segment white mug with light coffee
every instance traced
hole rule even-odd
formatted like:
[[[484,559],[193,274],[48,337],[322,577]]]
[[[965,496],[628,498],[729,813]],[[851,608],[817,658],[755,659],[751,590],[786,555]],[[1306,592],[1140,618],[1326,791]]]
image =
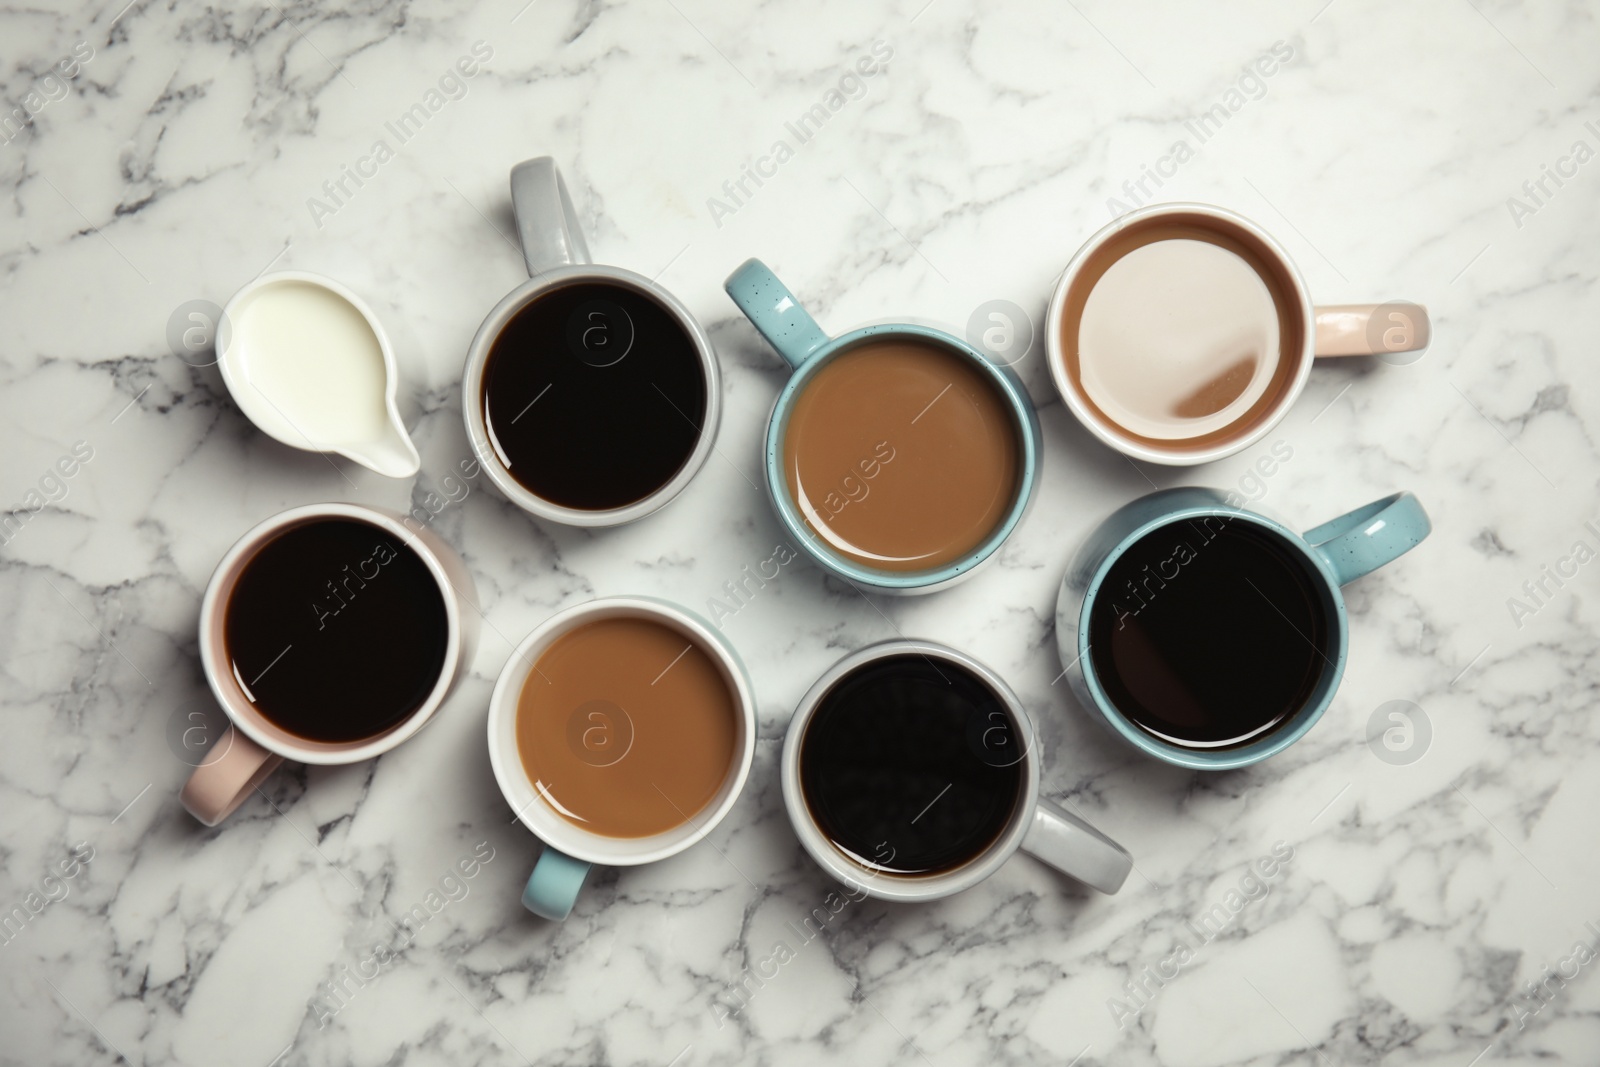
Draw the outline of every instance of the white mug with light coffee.
[[[689,610],[652,597],[624,596],[598,599],[566,608],[535,628],[506,662],[491,697],[486,728],[492,773],[516,817],[545,844],[521,895],[524,907],[542,918],[563,922],[571,913],[594,866],[628,867],[665,860],[704,840],[732,809],[750,775],[758,726],[753,688],[735,649],[715,627]]]
[[[1360,355],[1393,357],[1427,348],[1432,328],[1425,308],[1413,303],[1314,306],[1302,276],[1282,246],[1260,226],[1230,211],[1200,203],[1155,204],[1126,214],[1094,235],[1072,258],[1056,286],[1049,308],[1046,335],[1051,374],[1070,411],[1101,441],[1134,458],[1169,465],[1197,465],[1237,453],[1262,439],[1285,415],[1305,387],[1315,357]]]

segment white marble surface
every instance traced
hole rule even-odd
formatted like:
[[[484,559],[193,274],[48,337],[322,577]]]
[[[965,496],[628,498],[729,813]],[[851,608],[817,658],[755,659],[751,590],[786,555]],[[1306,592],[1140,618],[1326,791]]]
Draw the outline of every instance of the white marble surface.
[[[1600,966],[1572,947],[1600,936],[1600,728],[1595,720],[1598,562],[1518,620],[1507,603],[1599,526],[1600,161],[1571,157],[1575,141],[1600,150],[1600,9],[1592,2],[1305,0],[1233,5],[768,3],[746,11],[702,0],[284,3],[67,2],[0,10],[0,83],[9,110],[37,88],[32,126],[0,148],[0,505],[29,513],[0,553],[1,907],[29,917],[0,949],[0,1058],[9,1063],[362,1064],[1326,1064],[1600,1063]],[[1004,297],[1040,315],[1054,276],[1118,197],[1280,40],[1294,52],[1156,194],[1233,206],[1279,234],[1324,302],[1406,297],[1431,306],[1437,339],[1420,363],[1323,365],[1278,435],[1294,455],[1266,484],[1265,506],[1303,527],[1401,487],[1421,496],[1437,528],[1420,550],[1351,588],[1351,669],[1330,713],[1294,751],[1248,772],[1203,777],[1151,764],[1099,732],[1063,691],[1050,627],[1056,584],[1074,543],[1104,512],[1158,484],[1239,485],[1253,454],[1194,471],[1137,468],[1093,443],[1056,401],[1037,349],[1020,364],[1043,416],[1047,458],[1037,506],[996,567],[934,598],[868,602],[799,561],[724,626],[753,673],[763,726],[750,788],[711,843],[650,868],[602,874],[564,926],[533,920],[516,901],[537,843],[509,819],[490,776],[483,735],[486,695],[513,642],[557,608],[600,594],[653,593],[698,607],[781,538],[758,485],[758,439],[784,370],[720,291],[722,278],[749,254],[765,257],[832,328],[906,314],[961,324],[982,301]],[[286,770],[219,830],[205,831],[181,810],[168,722],[207,701],[195,650],[198,601],[214,562],[243,529],[287,506],[332,498],[411,507],[467,456],[456,381],[477,321],[524,273],[512,243],[506,177],[514,162],[547,152],[562,160],[598,258],[660,276],[705,321],[727,370],[719,455],[671,508],[631,527],[596,534],[532,523],[478,478],[434,523],[472,564],[489,623],[470,678],[418,741],[364,766]],[[850,903],[803,948],[789,929],[832,888],[800,850],[783,816],[774,765],[790,707],[845,651],[902,631],[974,652],[1008,677],[1042,724],[1047,789],[1129,846],[1139,869],[1116,898],[1087,893],[1021,856],[979,889],[931,906]],[[213,367],[192,367],[168,350],[167,319],[186,300],[221,301],[269,264],[335,275],[367,299],[425,374],[421,475],[408,485],[274,444],[243,420]],[[894,58],[733,215],[714,219],[707,204],[878,41]],[[493,56],[353,197],[314,218],[308,204],[480,40]],[[366,985],[322,1028],[314,1002],[483,841],[494,857]],[[1368,718],[1391,699],[1423,707],[1434,735],[1423,759],[1391,766],[1366,744]],[[737,1015],[727,991],[783,939],[796,953]],[[1278,844],[1293,855],[1234,916],[1227,895]],[[93,458],[44,490],[55,499],[34,515],[28,494],[80,440]],[[1136,1014],[1124,987],[1147,967],[1172,975]],[[80,42],[93,52],[68,81],[43,77]],[[1521,188],[1548,166],[1570,174],[1535,202]],[[1220,904],[1229,921],[1208,944],[1190,929]],[[1563,965],[1540,1004],[1523,989]]]

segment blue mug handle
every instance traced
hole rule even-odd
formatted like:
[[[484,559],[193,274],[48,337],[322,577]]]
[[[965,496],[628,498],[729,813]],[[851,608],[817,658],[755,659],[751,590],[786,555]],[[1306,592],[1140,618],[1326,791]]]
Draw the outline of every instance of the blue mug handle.
[[[794,368],[799,368],[830,339],[788,289],[760,259],[751,258],[735,270],[725,282],[725,291],[773,348]]]
[[[576,859],[547,846],[536,863],[522,895],[522,904],[531,912],[548,920],[563,921],[570,915],[592,866],[588,862]]]
[[[1431,531],[1431,522],[1417,498],[1409,492],[1401,492],[1368,504],[1305,532],[1302,537],[1331,568],[1341,586],[1356,580],[1401,556],[1425,539]]]

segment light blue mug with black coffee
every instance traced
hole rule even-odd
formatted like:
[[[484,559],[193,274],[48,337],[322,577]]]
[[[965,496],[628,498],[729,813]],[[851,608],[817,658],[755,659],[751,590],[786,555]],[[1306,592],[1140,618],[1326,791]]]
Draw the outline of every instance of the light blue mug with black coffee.
[[[1057,644],[1070,686],[1083,707],[1134,748],[1168,763],[1202,771],[1245,767],[1275,755],[1306,735],[1331,703],[1345,669],[1350,645],[1341,588],[1406,554],[1429,535],[1432,526],[1418,499],[1405,491],[1373,502],[1299,534],[1274,519],[1239,506],[1237,496],[1211,488],[1187,487],[1157,491],[1124,505],[1101,523],[1074,556],[1060,587],[1056,616]],[[1279,712],[1248,721],[1234,734],[1225,719],[1252,699],[1269,708],[1283,695]],[[1187,619],[1203,616],[1212,624],[1183,628]]]
[[[1031,502],[1038,476],[1041,449],[1039,424],[1027,391],[1009,368],[996,364],[961,338],[934,327],[909,323],[869,325],[830,338],[788,289],[764,263],[752,258],[739,267],[724,283],[730,297],[793,371],[773,406],[765,441],[765,479],[773,508],[793,539],[827,571],[869,591],[895,595],[928,593],[959,582],[987,563],[1021,522]],[[999,503],[993,523],[970,550],[925,569],[896,569],[869,565],[828,545],[830,533],[808,519],[796,502],[785,466],[785,441],[796,406],[818,374],[842,356],[880,341],[929,346],[951,355],[975,373],[970,381],[991,389],[1014,434],[1014,479],[1009,487],[1009,498]],[[863,455],[859,472],[850,466],[840,471],[841,484],[867,488],[862,473],[879,470],[882,456],[894,454],[894,444],[886,442],[887,452]],[[930,389],[930,407],[943,394]]]

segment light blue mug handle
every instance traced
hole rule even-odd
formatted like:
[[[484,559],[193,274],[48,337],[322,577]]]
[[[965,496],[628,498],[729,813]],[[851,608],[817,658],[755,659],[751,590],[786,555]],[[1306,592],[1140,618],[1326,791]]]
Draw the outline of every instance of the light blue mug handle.
[[[1396,559],[1424,540],[1431,531],[1431,522],[1419,501],[1410,492],[1401,492],[1373,502],[1305,532],[1302,537],[1331,568],[1341,587]]]
[[[735,270],[725,282],[725,291],[773,348],[794,368],[798,368],[830,339],[787,288],[764,263],[752,257]]]
[[[544,918],[563,922],[570,914],[591,868],[588,862],[573,858],[547,845],[536,863],[522,895],[522,903],[530,911]]]

